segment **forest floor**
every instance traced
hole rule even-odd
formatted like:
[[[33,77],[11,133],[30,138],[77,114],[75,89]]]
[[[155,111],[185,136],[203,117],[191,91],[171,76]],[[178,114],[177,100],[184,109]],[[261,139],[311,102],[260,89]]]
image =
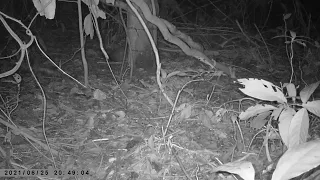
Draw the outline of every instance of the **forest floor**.
[[[56,168],[63,170],[73,170],[87,174],[87,176],[77,176],[81,179],[195,179],[207,180],[235,178],[227,173],[214,173],[214,167],[238,160],[244,157],[253,164],[256,179],[270,179],[277,160],[285,150],[279,134],[268,141],[268,153],[265,148],[265,130],[268,117],[264,117],[258,124],[253,118],[246,120],[239,120],[239,114],[260,101],[252,99],[239,91],[240,86],[234,82],[235,80],[216,71],[208,69],[206,65],[200,63],[195,59],[178,52],[160,51],[163,78],[162,82],[165,92],[173,102],[177,99],[174,109],[160,91],[154,73],[148,73],[143,70],[137,70],[130,81],[128,68],[121,68],[121,62],[111,62],[112,71],[117,79],[117,84],[100,50],[96,38],[93,40],[87,39],[85,47],[89,70],[89,90],[84,88],[52,66],[43,55],[34,52],[29,56],[41,62],[34,69],[44,93],[40,89],[30,72],[21,72],[22,81],[18,84],[2,80],[0,85],[1,107],[0,119],[5,120],[10,119],[19,132],[7,130],[4,126],[0,129],[1,143],[6,138],[8,142],[1,145],[2,149],[11,155],[11,161],[0,156],[0,169],[14,168],[9,162],[20,164],[20,168],[37,169],[46,169],[53,164],[52,157],[54,157]],[[232,48],[208,49],[214,59],[224,64],[235,66],[237,78],[260,78],[279,85],[290,77],[290,67],[279,61],[271,68],[267,68],[255,48],[235,44],[239,42],[233,41]],[[83,83],[83,68],[79,52],[71,59],[80,46],[77,31],[68,31],[63,33],[58,30],[51,30],[42,36],[47,48],[47,54],[58,64],[62,64],[62,69],[76,79]],[[312,118],[309,133],[311,138],[320,137],[320,119]],[[272,55],[275,59],[283,57]],[[270,155],[272,162],[267,159]],[[276,122],[273,128],[277,128]],[[44,113],[44,102],[46,106]]]

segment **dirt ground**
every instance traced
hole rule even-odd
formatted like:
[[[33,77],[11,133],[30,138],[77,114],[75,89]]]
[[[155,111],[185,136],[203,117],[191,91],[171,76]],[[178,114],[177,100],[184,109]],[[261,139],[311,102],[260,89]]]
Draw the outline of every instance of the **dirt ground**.
[[[264,145],[265,125],[252,123],[252,119],[245,121],[239,120],[239,114],[259,101],[247,99],[233,79],[207,67],[196,60],[178,52],[159,51],[163,72],[167,76],[161,80],[167,96],[175,103],[174,109],[160,91],[154,74],[138,69],[130,80],[128,66],[122,67],[122,62],[112,62],[110,70],[99,48],[97,39],[91,40],[87,39],[85,48],[89,69],[89,80],[90,88],[84,88],[73,80],[59,71],[43,56],[39,52],[31,51],[30,58],[38,63],[34,68],[35,75],[41,84],[37,85],[25,62],[23,70],[18,71],[23,81],[17,85],[11,76],[0,82],[1,111],[0,119],[11,124],[17,131],[9,130],[3,124],[0,130],[1,142],[8,141],[1,145],[2,149],[11,156],[11,160],[0,157],[0,167],[8,169],[12,168],[9,162],[20,164],[21,168],[46,169],[54,163],[57,169],[72,169],[86,174],[86,176],[79,175],[77,179],[197,179],[206,180],[234,178],[229,173],[213,173],[213,167],[240,159],[244,157],[253,164],[256,174],[255,179],[270,179],[274,164],[284,151],[284,145],[279,137],[269,140],[269,153],[273,162],[268,161]],[[83,70],[80,53],[73,55],[80,47],[77,31],[69,31],[62,33],[58,30],[51,30],[42,35],[47,48],[47,53],[66,73],[83,83]],[[233,64],[237,72],[237,77],[254,77],[277,82],[289,74],[280,63],[272,71],[260,66],[252,56],[254,50],[247,47],[241,46],[232,49],[214,50],[211,57],[225,64]],[[319,136],[320,123],[315,118],[310,120],[310,136]],[[111,73],[116,77],[117,84]],[[43,87],[43,93],[39,87]]]

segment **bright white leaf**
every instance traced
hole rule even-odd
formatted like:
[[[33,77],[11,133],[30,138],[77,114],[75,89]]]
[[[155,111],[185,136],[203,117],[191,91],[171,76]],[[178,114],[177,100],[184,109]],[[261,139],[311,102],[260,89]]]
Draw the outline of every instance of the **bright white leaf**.
[[[102,19],[106,19],[106,15],[104,11],[102,10],[97,6],[96,5],[97,9],[97,17],[101,17]]]
[[[40,16],[44,16],[43,15],[48,19],[54,19],[56,6],[56,0],[33,0],[33,3],[38,12],[39,12]]]
[[[279,117],[279,132],[283,142],[288,148],[289,145],[289,130],[292,119],[296,113],[296,111],[294,109],[290,108],[283,110]]]
[[[275,170],[272,176],[272,180],[287,180],[298,176],[316,167],[320,164],[320,140],[314,140],[316,141],[312,141],[301,144],[292,149],[289,149],[279,160]]]
[[[293,148],[300,144],[305,143],[308,137],[309,123],[309,118],[307,110],[304,108],[302,108],[296,113],[292,119],[289,130],[289,142],[288,149],[289,149]]]
[[[239,175],[242,179],[247,180],[254,180],[255,175],[255,171],[253,166],[251,162],[247,161],[235,161],[237,162],[233,162],[227,163],[223,165],[219,166],[215,169],[213,171],[215,172],[222,171],[231,173]]]
[[[247,79],[238,79],[238,81],[239,83],[244,85],[246,87],[238,89],[247,95],[261,100],[270,101],[276,101],[280,103],[286,103],[287,101],[283,93],[279,87],[267,81],[260,79],[262,80],[251,78]]]
[[[93,39],[94,31],[92,21],[91,17],[92,18],[91,14],[89,14],[85,17],[84,22],[84,30],[86,35],[90,35],[90,38]]]
[[[288,92],[288,96],[291,97],[296,97],[297,96],[297,92],[294,84],[293,83],[289,83],[285,86]]]
[[[257,105],[249,107],[245,112],[241,112],[239,116],[240,120],[246,120],[263,112],[264,112],[277,109],[277,108],[271,105],[265,105],[257,104]]]
[[[308,110],[310,112],[314,114],[319,117],[320,117],[320,100],[315,100],[317,101],[313,101],[309,102],[309,100],[306,104],[302,104],[302,106]]]
[[[304,103],[306,103],[310,97],[311,95],[319,85],[320,83],[320,81],[317,82],[312,84],[308,86],[307,86],[301,90],[300,95],[301,101]]]

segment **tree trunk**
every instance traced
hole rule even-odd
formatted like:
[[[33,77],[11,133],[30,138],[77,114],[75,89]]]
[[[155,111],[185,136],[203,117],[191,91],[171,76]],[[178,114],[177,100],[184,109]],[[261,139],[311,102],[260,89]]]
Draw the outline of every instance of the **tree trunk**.
[[[129,60],[131,57],[131,63],[133,70],[137,70],[139,68],[143,68],[143,69],[151,72],[151,71],[155,72],[155,57],[149,40],[146,33],[138,19],[130,8],[128,8],[127,16],[127,20],[128,38],[131,50]],[[156,26],[145,20],[144,16],[142,15],[141,15],[149,30],[153,36],[156,36],[156,33],[152,33],[153,31],[157,31],[157,30]],[[152,4],[151,0],[144,0],[148,5],[151,11],[152,11]],[[155,0],[156,8],[156,13],[158,13],[158,4],[157,0]],[[158,37],[152,37],[155,41]]]

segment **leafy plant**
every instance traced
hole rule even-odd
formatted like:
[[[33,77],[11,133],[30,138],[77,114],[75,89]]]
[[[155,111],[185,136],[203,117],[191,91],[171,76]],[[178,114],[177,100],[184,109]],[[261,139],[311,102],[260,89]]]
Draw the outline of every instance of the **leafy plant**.
[[[271,161],[268,152],[268,139],[274,138],[273,134],[276,133],[280,136],[283,142],[287,147],[288,149],[279,160],[275,170],[272,176],[272,180],[287,180],[298,176],[320,165],[320,139],[307,142],[309,125],[309,118],[308,111],[320,117],[320,100],[309,101],[309,99],[312,94],[319,85],[320,81],[312,84],[302,89],[297,97],[297,88],[291,83],[284,84],[281,88],[267,81],[251,78],[247,79],[238,79],[238,82],[245,87],[239,89],[246,95],[271,103],[269,104],[258,104],[250,107],[239,115],[240,120],[247,120],[252,117],[256,128],[262,128],[266,124],[266,135],[264,143],[269,160]],[[239,160],[216,167],[212,170],[215,172],[222,171],[237,174],[246,180],[254,180],[255,172],[251,162]],[[271,124],[272,120],[280,121],[278,131],[275,131]],[[297,99],[301,99],[301,103],[296,103]],[[316,176],[320,174],[318,171],[313,174]],[[289,103],[287,99],[292,99],[292,102]],[[285,96],[284,89],[288,90]],[[271,105],[275,101],[277,105]],[[269,115],[270,119],[266,120]]]
[[[244,88],[238,88],[246,95],[268,102],[276,102],[276,105],[266,104],[259,104],[250,107],[239,115],[240,120],[248,120],[249,118],[253,118],[253,124],[256,124],[256,128],[261,128],[266,124],[266,130],[265,145],[269,161],[272,161],[268,153],[268,140],[272,134],[276,133],[280,136],[282,141],[289,150],[282,156],[286,163],[289,163],[295,167],[295,173],[291,173],[292,170],[284,171],[284,168],[288,168],[288,164],[280,163],[284,160],[280,160],[275,171],[277,175],[274,179],[278,179],[283,176],[290,176],[290,178],[294,177],[315,167],[320,164],[320,160],[311,163],[311,161],[306,159],[311,157],[320,156],[320,152],[313,147],[320,147],[320,141],[307,142],[309,126],[309,117],[308,112],[312,113],[320,118],[320,100],[309,101],[311,95],[319,85],[320,81],[307,86],[300,91],[299,96],[297,96],[297,90],[294,84],[290,83],[284,84],[281,88],[267,81],[251,78],[247,79],[238,79],[238,82],[244,86]],[[278,131],[275,131],[275,128],[271,127],[271,120],[279,121]],[[289,159],[287,154],[294,154],[299,152],[300,156],[290,156]],[[300,166],[304,161],[308,162],[304,166]],[[299,166],[294,166],[294,162],[299,163]],[[293,101],[289,103],[287,99],[291,99]],[[297,99],[301,99],[301,102],[297,103]],[[287,95],[283,94],[286,89]],[[269,116],[268,120],[265,119]],[[301,156],[303,153],[303,159]]]
[[[271,126],[271,120],[275,120],[279,121],[279,130],[280,136],[283,142],[289,149],[294,147],[300,144],[305,143],[308,137],[309,123],[309,119],[308,112],[312,113],[319,117],[320,117],[320,100],[308,101],[310,97],[315,90],[319,85],[320,81],[307,86],[300,91],[300,96],[301,97],[297,96],[297,91],[294,84],[290,83],[284,84],[282,88],[276,86],[268,81],[250,78],[248,79],[238,79],[239,83],[244,85],[246,87],[240,89],[243,93],[249,96],[265,101],[271,102],[276,101],[278,106],[268,104],[266,105],[258,104],[254,106],[250,107],[244,112],[239,115],[240,120],[246,120],[250,118],[255,117],[260,114],[264,113],[272,117],[267,121],[268,125],[266,126]],[[284,96],[283,89],[287,89],[287,96]],[[288,103],[287,98],[292,99],[292,103]],[[297,99],[301,99],[301,103],[296,103]],[[264,119],[257,119],[264,122]]]

